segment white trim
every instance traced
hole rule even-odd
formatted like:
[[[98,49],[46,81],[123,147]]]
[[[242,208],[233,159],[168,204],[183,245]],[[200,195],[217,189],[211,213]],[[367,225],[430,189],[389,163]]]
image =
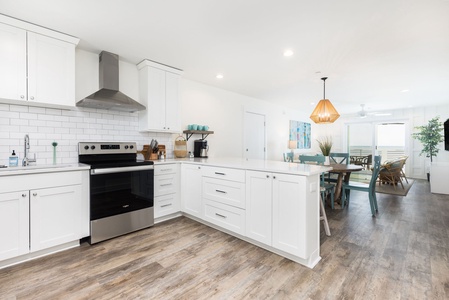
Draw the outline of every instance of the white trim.
[[[14,18],[1,14],[0,15],[0,23],[2,23],[32,32],[33,32],[60,40],[76,45],[79,43],[80,39],[60,32],[46,28],[30,23]]]

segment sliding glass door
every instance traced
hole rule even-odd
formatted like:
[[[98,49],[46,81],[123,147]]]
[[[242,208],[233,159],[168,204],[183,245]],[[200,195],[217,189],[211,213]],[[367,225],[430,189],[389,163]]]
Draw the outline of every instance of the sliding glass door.
[[[375,155],[381,155],[382,159],[381,163],[403,156],[408,156],[408,148],[407,146],[409,141],[408,136],[406,122],[362,122],[358,123],[347,123],[347,146],[352,162],[361,161],[366,161],[364,173],[371,173],[370,168],[372,165],[372,157]]]

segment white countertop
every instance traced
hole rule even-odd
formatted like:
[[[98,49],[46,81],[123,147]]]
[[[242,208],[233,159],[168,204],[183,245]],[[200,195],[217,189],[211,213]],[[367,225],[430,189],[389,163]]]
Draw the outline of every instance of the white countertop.
[[[186,158],[175,158],[177,159],[155,160],[154,163],[156,165],[181,162],[179,163],[186,163],[199,164],[209,166],[224,167],[249,170],[269,172],[290,174],[306,176],[315,175],[324,172],[332,170],[332,167],[328,166],[321,166],[305,164],[291,163],[281,161],[263,160],[249,160],[237,158],[192,158],[194,159]]]
[[[45,165],[33,165],[25,167],[20,166],[14,167],[0,168],[0,176],[23,175],[30,174],[43,173],[60,172],[73,171],[86,170],[91,169],[89,165],[78,163],[73,164],[67,164]]]

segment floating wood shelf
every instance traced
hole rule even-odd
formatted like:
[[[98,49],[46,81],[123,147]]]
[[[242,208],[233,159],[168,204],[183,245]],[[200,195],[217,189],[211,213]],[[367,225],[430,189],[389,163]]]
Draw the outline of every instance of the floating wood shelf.
[[[201,134],[202,136],[203,141],[209,134],[213,134],[215,132],[213,131],[192,130],[184,130],[183,133],[186,134],[186,139],[189,140],[193,134]]]

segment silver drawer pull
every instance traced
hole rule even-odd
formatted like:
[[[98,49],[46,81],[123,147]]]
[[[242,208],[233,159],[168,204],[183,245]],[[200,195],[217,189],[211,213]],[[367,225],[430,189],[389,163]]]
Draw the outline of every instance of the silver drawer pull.
[[[228,193],[225,191],[220,190],[216,190],[216,192],[226,194]]]
[[[215,214],[215,215],[221,217],[221,218],[225,218],[226,220],[227,217],[223,215],[216,213]]]
[[[161,208],[166,207],[173,205],[171,203],[169,204],[162,205],[160,206]]]
[[[128,208],[130,206],[127,204],[122,206],[124,208]]]
[[[219,172],[215,172],[216,175],[227,175],[225,173]]]
[[[33,193],[33,196],[37,196],[37,193]]]
[[[22,194],[22,197],[26,197],[28,195],[26,194]]]
[[[171,183],[167,183],[169,184],[162,184],[159,186],[169,186],[173,184]]]

